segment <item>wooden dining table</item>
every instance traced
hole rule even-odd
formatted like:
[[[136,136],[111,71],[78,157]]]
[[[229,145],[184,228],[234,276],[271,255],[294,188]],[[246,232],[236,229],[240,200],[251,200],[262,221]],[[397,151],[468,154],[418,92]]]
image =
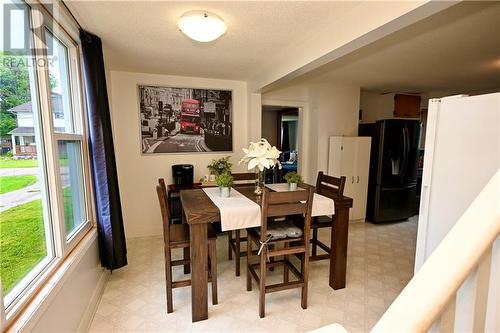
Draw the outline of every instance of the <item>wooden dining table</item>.
[[[192,322],[195,322],[208,319],[208,253],[207,224],[220,221],[220,212],[218,208],[201,188],[190,190],[181,190],[180,195],[183,211],[183,221],[189,225],[190,251],[192,302]],[[348,242],[349,210],[353,204],[353,199],[343,196],[333,196],[335,207],[335,214],[332,220],[331,237],[331,248],[329,280],[329,285],[334,289],[340,289],[345,287],[346,279],[347,248]],[[236,190],[256,203],[261,205],[261,197],[254,193],[255,186],[239,186]]]

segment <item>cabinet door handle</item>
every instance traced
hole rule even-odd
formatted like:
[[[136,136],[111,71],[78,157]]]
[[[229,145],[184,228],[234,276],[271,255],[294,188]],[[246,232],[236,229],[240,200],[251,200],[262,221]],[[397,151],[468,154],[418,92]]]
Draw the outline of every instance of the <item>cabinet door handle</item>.
[[[359,176],[357,176],[357,180],[356,183],[359,183]]]
[[[354,184],[354,176],[351,176],[351,184]]]

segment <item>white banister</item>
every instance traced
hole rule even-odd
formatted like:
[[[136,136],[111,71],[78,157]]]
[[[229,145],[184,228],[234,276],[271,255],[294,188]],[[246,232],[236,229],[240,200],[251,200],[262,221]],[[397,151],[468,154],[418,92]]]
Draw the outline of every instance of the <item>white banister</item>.
[[[486,314],[485,327],[485,332],[500,332],[500,238],[497,238],[493,246],[492,251],[490,273],[490,289],[488,293],[488,301]]]
[[[429,330],[433,332],[467,330],[476,332],[500,329],[498,321],[499,273],[500,262],[499,258],[500,210],[500,169],[489,182],[409,283],[388,309],[371,332],[425,332]]]

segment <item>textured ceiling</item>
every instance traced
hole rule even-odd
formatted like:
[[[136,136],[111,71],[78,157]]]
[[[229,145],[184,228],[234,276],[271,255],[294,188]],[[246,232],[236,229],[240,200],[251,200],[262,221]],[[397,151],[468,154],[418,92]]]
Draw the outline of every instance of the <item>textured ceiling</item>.
[[[463,2],[419,22],[407,27],[303,76],[293,83],[311,79],[323,81],[340,80],[359,84],[362,89],[381,92],[431,92],[435,91],[458,92],[470,92],[488,90],[500,90],[500,2]]]
[[[107,64],[111,70],[119,70],[241,80],[247,80],[253,77],[256,73],[274,62],[282,61],[292,56],[305,42],[339,21],[346,15],[355,15],[355,7],[361,3],[356,1],[298,2],[238,2],[172,2],[156,1],[152,2],[136,1],[66,1],[68,6],[84,28],[100,36],[103,42]],[[203,44],[192,41],[179,32],[175,22],[184,12],[195,9],[202,9],[214,12],[224,19],[228,27],[226,34],[213,43]]]

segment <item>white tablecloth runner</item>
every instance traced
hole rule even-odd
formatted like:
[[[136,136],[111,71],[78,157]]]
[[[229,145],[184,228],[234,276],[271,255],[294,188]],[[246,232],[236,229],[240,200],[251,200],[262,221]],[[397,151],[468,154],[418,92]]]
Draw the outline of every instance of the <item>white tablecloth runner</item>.
[[[231,190],[231,194],[229,198],[224,198],[220,197],[219,192],[220,191],[218,187],[212,187],[208,188],[203,188],[203,190],[216,206],[219,208],[221,217],[221,225],[222,231],[242,229],[253,227],[261,226],[261,211],[260,206],[237,191],[233,187]]]
[[[326,215],[330,216],[334,214],[334,201],[331,199],[320,194],[314,193],[313,202],[312,212],[311,216],[322,216]],[[288,183],[279,183],[277,184],[266,184],[266,186],[272,190],[277,192],[281,192],[288,191]],[[298,190],[303,190],[302,188],[298,188]]]

